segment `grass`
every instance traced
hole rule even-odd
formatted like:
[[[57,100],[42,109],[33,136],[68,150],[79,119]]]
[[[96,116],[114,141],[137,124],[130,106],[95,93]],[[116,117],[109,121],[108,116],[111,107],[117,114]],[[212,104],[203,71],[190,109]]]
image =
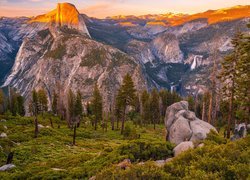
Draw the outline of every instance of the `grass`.
[[[97,131],[94,131],[90,125],[83,124],[77,129],[76,146],[72,146],[72,139],[73,131],[67,127],[66,123],[61,123],[61,128],[57,128],[56,119],[53,119],[55,128],[47,127],[51,125],[48,119],[39,118],[39,124],[46,126],[40,130],[38,138],[34,139],[33,134],[34,130],[32,118],[10,117],[0,117],[0,119],[6,119],[6,122],[0,122],[0,131],[5,133],[9,136],[6,138],[1,138],[0,143],[2,147],[0,151],[0,166],[4,165],[6,161],[8,152],[14,151],[14,157],[13,162],[17,167],[7,172],[0,172],[0,179],[40,179],[44,178],[49,179],[67,178],[72,179],[86,179],[94,175],[99,172],[104,168],[116,163],[119,163],[130,155],[123,152],[122,154],[120,151],[121,147],[127,147],[131,140],[124,139],[118,130],[112,132],[109,128],[107,132],[105,132],[99,127]],[[155,145],[163,144],[165,143],[164,134],[165,134],[163,125],[158,125],[155,131],[151,125],[146,128],[135,127],[140,135],[139,141],[143,141],[147,144],[154,142],[159,142]],[[5,125],[7,129],[4,128]]]

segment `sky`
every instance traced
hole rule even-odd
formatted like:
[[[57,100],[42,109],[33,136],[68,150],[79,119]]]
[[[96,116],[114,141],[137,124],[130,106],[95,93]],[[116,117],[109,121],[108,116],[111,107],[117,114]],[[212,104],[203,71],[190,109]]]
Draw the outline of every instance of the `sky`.
[[[104,18],[109,16],[122,15],[134,15],[157,14],[162,14],[170,12],[177,13],[184,13],[191,14],[205,11],[211,9],[217,9],[230,7],[238,5],[250,5],[250,0],[67,0],[15,0],[0,0],[0,16],[14,17],[21,16],[34,16],[46,13],[56,8],[56,4],[59,2],[68,2],[74,4],[80,12],[86,14],[91,17]]]

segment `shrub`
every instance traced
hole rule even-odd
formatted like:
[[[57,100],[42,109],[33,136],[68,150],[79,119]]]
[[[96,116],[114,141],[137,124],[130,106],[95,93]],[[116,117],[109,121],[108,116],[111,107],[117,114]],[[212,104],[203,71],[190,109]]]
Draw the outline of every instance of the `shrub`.
[[[207,137],[205,141],[205,144],[208,144],[210,142],[218,144],[224,144],[228,141],[226,139],[218,135],[220,134],[217,133],[213,130],[212,129],[208,135],[207,133]]]
[[[150,142],[143,140],[132,140],[134,141],[130,141],[129,144],[122,145],[119,149],[121,155],[127,155],[130,160],[133,161],[144,161],[152,159],[153,160],[158,160],[165,159],[173,155],[173,145],[168,142],[160,142],[162,141],[156,142]]]
[[[125,139],[134,139],[138,138],[139,135],[137,134],[136,129],[135,127],[132,127],[128,124],[127,124],[124,129],[123,135]]]

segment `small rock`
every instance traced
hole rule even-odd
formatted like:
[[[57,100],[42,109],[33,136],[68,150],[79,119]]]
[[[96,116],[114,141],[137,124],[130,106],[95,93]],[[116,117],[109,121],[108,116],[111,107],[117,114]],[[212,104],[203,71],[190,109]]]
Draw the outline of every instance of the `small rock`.
[[[169,158],[164,161],[167,163],[173,160],[173,158]]]
[[[6,138],[7,136],[7,134],[5,133],[1,133],[0,137],[2,138]]]
[[[40,129],[44,128],[44,126],[40,124],[38,124],[38,129]]]
[[[5,129],[8,129],[7,126],[4,126]]]
[[[155,161],[155,164],[159,167],[163,167],[165,164],[166,163],[165,160],[159,160]]]
[[[6,171],[16,167],[14,164],[5,164],[7,165],[2,165],[4,166],[0,167],[0,171]]]
[[[139,162],[138,165],[144,165],[146,163],[142,162]]]
[[[46,126],[46,128],[50,128],[50,126]]]
[[[202,143],[197,146],[198,147],[203,147],[204,145],[204,143]]]
[[[125,170],[126,169],[131,165],[131,163],[130,159],[125,159],[117,165],[117,167],[121,167],[120,168]]]
[[[6,122],[6,120],[5,119],[1,119],[1,122]]]
[[[52,170],[57,171],[65,171],[65,169],[57,168],[51,168]]]
[[[177,156],[183,152],[188,150],[189,149],[193,149],[194,147],[194,145],[192,141],[187,141],[183,142],[176,146],[173,151],[174,151],[174,156]]]
[[[89,180],[96,180],[96,176],[91,176],[93,177],[89,178]]]

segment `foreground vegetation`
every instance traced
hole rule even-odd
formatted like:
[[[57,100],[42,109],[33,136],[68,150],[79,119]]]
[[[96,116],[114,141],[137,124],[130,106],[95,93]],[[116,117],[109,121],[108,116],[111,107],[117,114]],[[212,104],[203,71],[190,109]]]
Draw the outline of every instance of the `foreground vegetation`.
[[[56,128],[52,128],[49,119],[45,119],[38,117],[39,124],[45,126],[39,130],[38,138],[34,138],[34,129],[33,118],[16,117],[10,116],[2,116],[0,119],[6,119],[6,122],[0,122],[0,132],[5,132],[8,138],[0,138],[0,143],[1,147],[0,154],[0,166],[6,163],[7,156],[10,151],[14,152],[13,164],[17,167],[7,172],[0,172],[0,179],[14,179],[18,178],[24,179],[29,178],[33,179],[42,178],[50,179],[57,178],[87,178],[92,176],[99,172],[105,167],[119,162],[127,158],[131,158],[135,162],[138,160],[163,159],[172,155],[173,146],[165,141],[165,134],[163,126],[157,125],[155,131],[151,125],[146,128],[136,128],[131,123],[127,123],[132,130],[138,134],[137,138],[124,137],[118,130],[105,132],[99,127],[96,132],[89,124],[90,122],[86,121],[77,129],[77,138],[75,147],[72,143],[73,130],[69,129],[66,122],[60,122],[61,126],[57,128],[58,119],[52,119]],[[132,144],[136,150],[140,144],[145,144],[143,151],[143,155],[137,155],[135,151],[130,151],[129,144]]]
[[[13,164],[17,167],[5,172],[0,172],[0,179],[60,179],[64,178],[73,179],[87,179],[96,175],[96,179],[168,179],[177,178],[195,179],[199,178],[212,179],[247,179],[250,172],[249,166],[250,160],[250,137],[234,142],[227,143],[227,140],[211,133],[209,137],[204,143],[206,144],[203,148],[199,148],[187,152],[175,158],[163,167],[157,167],[153,161],[158,160],[164,160],[173,156],[173,145],[165,141],[165,130],[163,125],[156,125],[156,129],[151,125],[144,127],[135,126],[132,122],[127,122],[123,136],[119,130],[106,131],[99,127],[95,132],[89,124],[88,118],[84,119],[77,131],[77,138],[75,147],[72,143],[73,130],[68,128],[67,123],[54,117],[52,120],[55,126],[52,129],[50,120],[41,116],[38,117],[38,122],[45,127],[39,126],[39,133],[37,138],[33,138],[34,126],[33,122],[35,118],[7,116],[1,116],[0,119],[7,119],[0,122],[0,131],[7,134],[7,138],[0,138],[1,149],[0,152],[0,165],[5,165],[8,152],[14,152]],[[116,165],[128,157],[132,163],[129,169],[123,170]],[[140,166],[140,162],[147,162]],[[60,123],[60,129],[56,126]],[[108,129],[112,128],[109,125]]]

